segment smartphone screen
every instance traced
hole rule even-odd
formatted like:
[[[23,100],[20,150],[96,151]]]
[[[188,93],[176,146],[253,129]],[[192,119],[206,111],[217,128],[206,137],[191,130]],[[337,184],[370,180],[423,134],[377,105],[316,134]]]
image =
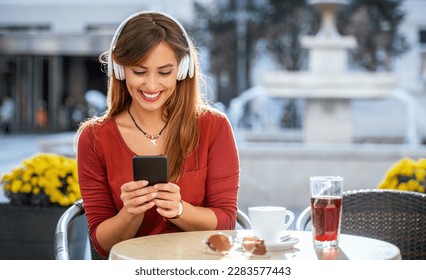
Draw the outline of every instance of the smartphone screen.
[[[133,175],[134,181],[141,180],[146,180],[149,182],[148,186],[154,185],[158,183],[168,183],[168,158],[165,156],[133,156]]]

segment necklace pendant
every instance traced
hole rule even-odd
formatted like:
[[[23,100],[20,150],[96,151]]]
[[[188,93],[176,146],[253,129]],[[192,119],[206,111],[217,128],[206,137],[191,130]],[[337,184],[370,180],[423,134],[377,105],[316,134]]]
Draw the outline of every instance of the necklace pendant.
[[[147,133],[138,125],[130,112],[130,108],[131,107],[127,108],[128,113],[133,122],[137,129],[141,131],[148,139],[150,139],[152,145],[157,146],[156,139],[159,138],[162,133],[166,127],[167,125],[167,121],[166,123],[163,128],[162,128],[157,136],[154,136]]]

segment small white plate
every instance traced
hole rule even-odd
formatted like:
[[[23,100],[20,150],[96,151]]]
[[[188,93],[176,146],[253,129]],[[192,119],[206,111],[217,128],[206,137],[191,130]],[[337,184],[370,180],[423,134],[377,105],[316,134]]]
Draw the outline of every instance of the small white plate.
[[[280,237],[280,242],[282,242],[286,241],[291,238],[290,234],[285,234]]]
[[[299,241],[299,239],[294,237],[291,237],[283,241],[271,244],[266,244],[266,247],[268,251],[282,251],[290,249],[294,247],[294,245],[298,243]]]

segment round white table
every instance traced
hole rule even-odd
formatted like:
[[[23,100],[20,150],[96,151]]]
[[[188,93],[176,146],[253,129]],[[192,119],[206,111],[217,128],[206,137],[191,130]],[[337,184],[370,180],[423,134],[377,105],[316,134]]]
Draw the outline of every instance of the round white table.
[[[233,250],[225,255],[214,253],[206,249],[206,245],[203,241],[213,234],[221,232],[229,235],[237,240],[245,236],[252,236],[252,230],[233,230],[231,231],[198,231],[161,234],[135,238],[120,242],[112,247],[110,254],[109,259],[114,260],[122,259],[169,260],[208,260],[231,259],[248,259],[253,258],[257,259],[288,260],[315,260],[319,259],[340,260],[401,260],[400,249],[392,244],[380,240],[358,236],[343,234],[340,235],[339,247],[319,250],[313,247],[311,231],[288,231],[291,237],[299,241],[291,247],[284,250],[268,250],[267,257],[255,257],[238,250]]]

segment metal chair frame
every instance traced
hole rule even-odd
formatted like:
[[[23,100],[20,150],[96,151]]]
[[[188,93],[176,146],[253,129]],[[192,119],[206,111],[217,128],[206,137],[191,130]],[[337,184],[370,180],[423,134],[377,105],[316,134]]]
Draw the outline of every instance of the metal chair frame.
[[[378,239],[389,242],[397,246],[401,252],[402,259],[426,259],[426,194],[414,192],[385,189],[367,189],[365,190],[348,191],[343,194],[342,207],[342,212],[341,233],[347,234],[358,235]],[[311,222],[311,209],[309,205],[298,217],[296,223],[296,230],[306,230]]]
[[[66,260],[70,260],[70,253],[68,247],[69,247],[68,242],[68,231],[69,227],[74,220],[78,217],[84,214],[84,210],[82,200],[79,200],[72,205],[63,213],[58,221],[55,232],[54,245],[55,255],[55,259]]]
[[[251,229],[251,225],[249,217],[241,210],[239,209],[237,209],[237,226],[241,227],[243,229]]]
[[[62,215],[58,221],[55,233],[54,247],[56,260],[70,260],[70,251],[68,241],[68,231],[71,224],[80,216],[85,215],[83,201],[80,199],[68,208]],[[238,209],[237,212],[237,226],[244,229],[251,229],[250,221],[248,217],[242,210]],[[103,259],[96,251],[89,237],[88,236],[91,249],[92,260],[99,260]]]

